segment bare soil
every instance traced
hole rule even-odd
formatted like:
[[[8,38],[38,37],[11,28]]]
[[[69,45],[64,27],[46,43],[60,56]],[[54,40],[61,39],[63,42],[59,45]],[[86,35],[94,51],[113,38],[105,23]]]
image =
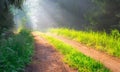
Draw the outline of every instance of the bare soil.
[[[90,48],[82,44],[80,44],[80,43],[73,40],[71,40],[67,38],[55,35],[54,35],[48,34],[52,36],[53,36],[53,37],[58,39],[62,41],[71,45],[79,50],[79,51],[87,56],[88,56],[94,59],[99,61],[105,66],[113,72],[120,72],[120,58],[117,58],[109,55],[105,53],[94,49],[95,48]]]
[[[60,53],[56,51],[54,47],[49,44],[45,39],[34,33],[33,33],[35,41],[35,53],[32,60],[31,64],[27,66],[27,69],[26,67],[25,72],[76,72],[78,71],[74,70],[68,66],[68,65],[64,63],[62,59],[63,59],[63,57]]]

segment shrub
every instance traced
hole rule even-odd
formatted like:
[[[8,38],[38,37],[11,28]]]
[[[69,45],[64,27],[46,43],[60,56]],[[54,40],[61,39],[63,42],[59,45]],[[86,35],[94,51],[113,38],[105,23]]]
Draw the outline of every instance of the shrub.
[[[21,30],[21,32],[17,34],[15,34],[6,39],[4,38],[0,40],[0,72],[20,72],[24,70],[25,65],[29,63],[31,59],[31,57],[33,53],[33,38],[31,34],[30,35],[30,31],[25,30]]]

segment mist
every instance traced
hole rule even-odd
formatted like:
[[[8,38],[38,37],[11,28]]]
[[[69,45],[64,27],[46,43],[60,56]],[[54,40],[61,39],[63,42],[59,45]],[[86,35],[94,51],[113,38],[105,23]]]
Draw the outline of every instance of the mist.
[[[92,2],[88,0],[75,0],[77,1],[69,0],[33,0],[35,1],[31,0],[26,0],[26,1],[23,6],[23,8],[24,12],[20,11],[18,12],[20,13],[15,15],[15,20],[18,27],[20,23],[18,20],[20,20],[20,18],[25,18],[27,22],[25,23],[27,24],[26,27],[28,26],[30,28],[34,30],[38,30],[43,31],[49,29],[49,28],[64,27],[72,28],[77,29],[85,29],[88,24],[89,24],[87,20],[86,21],[84,17],[85,15],[88,11],[89,11],[91,6],[92,6]]]

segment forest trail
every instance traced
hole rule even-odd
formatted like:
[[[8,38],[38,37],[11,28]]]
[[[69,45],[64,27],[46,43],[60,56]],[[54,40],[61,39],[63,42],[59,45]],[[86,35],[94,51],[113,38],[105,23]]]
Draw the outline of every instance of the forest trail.
[[[25,71],[26,72],[76,72],[78,71],[74,70],[67,65],[62,61],[63,56],[58,52],[56,51],[54,47],[49,44],[45,39],[34,33],[33,34],[35,41],[35,53],[33,57],[32,63],[29,65],[28,66]]]
[[[92,48],[89,48],[81,44],[80,43],[73,40],[71,40],[67,38],[64,37],[51,34],[48,33],[48,35],[49,35],[62,41],[66,43],[71,45],[72,46],[78,49],[79,51],[87,56],[88,56],[96,60],[101,62],[102,64],[113,72],[120,72],[120,59],[119,59],[115,57],[113,57],[100,51],[98,51]]]

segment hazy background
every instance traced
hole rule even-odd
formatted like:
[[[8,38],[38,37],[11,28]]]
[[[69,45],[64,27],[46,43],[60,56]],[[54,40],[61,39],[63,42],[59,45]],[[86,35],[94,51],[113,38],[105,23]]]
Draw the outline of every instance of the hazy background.
[[[26,23],[28,27],[30,27],[35,30],[45,30],[52,27],[66,27],[78,29],[82,29],[87,28],[85,27],[89,24],[87,20],[85,20],[85,14],[89,11],[91,6],[92,6],[92,2],[88,0],[75,0],[77,1],[71,0],[33,0],[35,1],[31,0],[27,0],[24,4],[23,9],[24,9],[24,13],[23,11],[19,11],[18,14],[15,15],[15,19],[17,26],[20,24],[20,21],[24,21],[20,19],[23,18],[27,19],[27,22]]]

